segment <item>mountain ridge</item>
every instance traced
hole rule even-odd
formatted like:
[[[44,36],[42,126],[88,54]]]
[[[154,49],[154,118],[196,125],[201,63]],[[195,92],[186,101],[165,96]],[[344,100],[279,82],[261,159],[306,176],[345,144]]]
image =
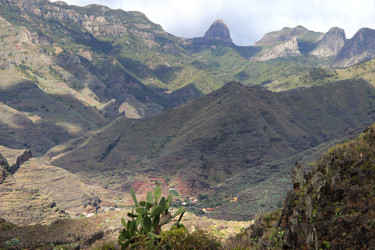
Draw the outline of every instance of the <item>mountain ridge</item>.
[[[352,66],[360,62],[366,61],[375,57],[375,52],[374,48],[375,42],[375,30],[368,28],[362,28],[344,45],[335,59],[332,65],[335,67],[339,67],[343,68],[345,67]]]
[[[79,175],[86,183],[94,183],[120,190],[126,190],[138,181],[145,182],[150,178],[168,176],[171,183],[177,183],[177,190],[184,195],[193,195],[203,192],[208,192],[232,175],[265,163],[289,157],[334,138],[345,135],[355,128],[363,128],[374,121],[373,105],[367,102],[372,99],[373,87],[364,81],[358,80],[352,81],[348,80],[317,87],[303,88],[285,92],[275,93],[268,91],[261,87],[246,87],[238,83],[227,84],[219,90],[172,110],[166,110],[156,116],[140,121],[119,119],[114,123],[91,134],[58,146],[50,150],[46,155],[52,164],[59,166]],[[98,175],[99,171],[116,173],[112,186],[107,184],[113,178],[107,176],[107,181]]]

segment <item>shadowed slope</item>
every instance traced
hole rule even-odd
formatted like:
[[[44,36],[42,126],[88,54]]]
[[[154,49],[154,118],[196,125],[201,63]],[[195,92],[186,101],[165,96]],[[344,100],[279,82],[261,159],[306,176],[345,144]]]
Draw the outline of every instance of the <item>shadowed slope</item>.
[[[173,110],[165,110],[157,116],[143,120],[118,119],[108,126],[83,137],[71,141],[54,148],[45,155],[52,159],[52,163],[76,173],[87,173],[92,177],[106,171],[119,171],[111,174],[119,183],[114,185],[126,187],[135,181],[134,176],[150,177],[167,175],[179,181],[182,191],[189,193],[209,189],[242,170],[252,168],[260,164],[289,157],[319,144],[347,133],[356,128],[362,128],[374,121],[373,87],[361,80],[339,82],[318,87],[304,88],[286,92],[274,93],[259,87],[245,87],[238,83],[230,83],[217,91]]]

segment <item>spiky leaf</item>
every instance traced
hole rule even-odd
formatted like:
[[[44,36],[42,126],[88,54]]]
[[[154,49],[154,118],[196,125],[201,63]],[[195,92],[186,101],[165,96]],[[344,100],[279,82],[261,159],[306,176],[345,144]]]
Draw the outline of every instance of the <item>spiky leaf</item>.
[[[121,222],[124,227],[127,227],[127,224],[124,218],[123,219],[122,217]]]
[[[125,241],[128,239],[124,237],[123,233],[122,232],[119,236],[119,240],[121,241]]]
[[[146,231],[146,232],[150,232],[151,231],[151,227],[152,223],[150,218],[147,216],[146,215],[143,219],[143,225]]]
[[[131,221],[130,229],[129,230],[132,236],[133,235],[134,237],[136,228],[137,224],[136,221],[132,220],[134,221]]]
[[[159,215],[159,217],[162,211],[162,207],[161,206],[157,206],[151,213],[150,218],[151,216],[151,218],[156,216]]]
[[[161,196],[162,192],[162,189],[158,187],[156,187],[154,191],[154,202],[157,203],[157,202]]]
[[[172,201],[172,197],[173,196],[169,195],[166,200],[166,209],[169,209],[170,206]]]
[[[182,213],[185,211],[185,207],[183,207],[179,208],[173,215],[172,218],[173,218]]]
[[[140,224],[142,220],[142,216],[140,215],[139,215],[136,220],[136,226],[140,225]]]
[[[165,197],[162,197],[159,203],[159,205],[162,209],[163,212],[166,210],[165,207],[166,202]]]
[[[129,232],[131,231],[125,230],[120,234],[126,239],[130,239],[132,236],[133,235]]]
[[[144,201],[140,201],[139,204],[141,206],[146,206],[147,207],[148,206],[150,207],[154,204],[152,202]]]
[[[131,189],[131,195],[135,205],[135,207],[138,207],[139,205],[137,201],[137,200],[134,189],[132,187]]]
[[[160,216],[158,215],[154,217],[152,224],[152,227],[155,231],[158,226],[160,221]]]
[[[144,207],[138,207],[137,206],[136,211],[138,214],[139,215],[144,215],[146,210],[145,209]]]
[[[153,196],[151,191],[148,191],[147,194],[147,202],[148,202],[152,203],[153,201]]]

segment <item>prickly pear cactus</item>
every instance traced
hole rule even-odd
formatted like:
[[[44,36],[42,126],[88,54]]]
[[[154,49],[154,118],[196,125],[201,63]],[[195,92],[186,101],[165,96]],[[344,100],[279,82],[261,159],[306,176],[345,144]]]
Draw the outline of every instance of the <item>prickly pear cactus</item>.
[[[150,190],[147,194],[147,200],[138,202],[135,193],[134,189],[131,189],[131,194],[134,204],[132,212],[127,214],[130,220],[126,221],[123,218],[121,221],[125,228],[120,231],[118,244],[124,249],[129,248],[138,248],[136,247],[147,242],[153,245],[160,239],[161,229],[162,226],[169,223],[172,219],[179,215],[181,215],[175,225],[179,224],[185,211],[185,207],[182,207],[176,211],[173,215],[168,211],[172,201],[172,196],[165,197],[161,197],[162,191],[159,187],[156,187],[153,194]]]

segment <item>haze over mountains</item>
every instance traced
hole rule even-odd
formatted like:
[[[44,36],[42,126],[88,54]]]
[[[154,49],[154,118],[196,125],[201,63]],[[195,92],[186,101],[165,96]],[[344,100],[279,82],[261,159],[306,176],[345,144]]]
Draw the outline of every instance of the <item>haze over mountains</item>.
[[[375,121],[375,31],[369,28],[361,28],[351,39],[347,39],[344,30],[334,27],[325,33],[311,31],[301,26],[268,33],[253,46],[238,46],[233,43],[229,30],[223,20],[216,20],[202,37],[180,38],[166,32],[140,12],[116,10],[97,5],[81,7],[43,0],[0,0],[0,154],[0,195],[6,201],[15,199],[14,209],[22,210],[22,203],[30,202],[33,213],[22,220],[7,216],[6,220],[19,224],[48,223],[57,218],[65,218],[79,212],[92,212],[100,208],[100,198],[93,187],[121,193],[133,187],[141,194],[152,178],[164,178],[168,188],[176,189],[183,198],[208,194],[207,199],[222,206],[211,215],[220,217],[242,219],[253,216],[261,208],[268,210],[277,207],[291,187],[290,175],[294,161],[302,161],[306,165],[318,159],[319,155],[341,139],[350,138]],[[30,158],[18,164],[16,172],[8,171],[28,149],[36,158]],[[69,197],[60,193],[68,183],[73,195]],[[45,219],[37,212],[46,210]],[[7,211],[7,206],[0,206],[0,211]],[[238,198],[237,203],[229,202],[234,197]],[[51,186],[43,182],[54,182]]]

